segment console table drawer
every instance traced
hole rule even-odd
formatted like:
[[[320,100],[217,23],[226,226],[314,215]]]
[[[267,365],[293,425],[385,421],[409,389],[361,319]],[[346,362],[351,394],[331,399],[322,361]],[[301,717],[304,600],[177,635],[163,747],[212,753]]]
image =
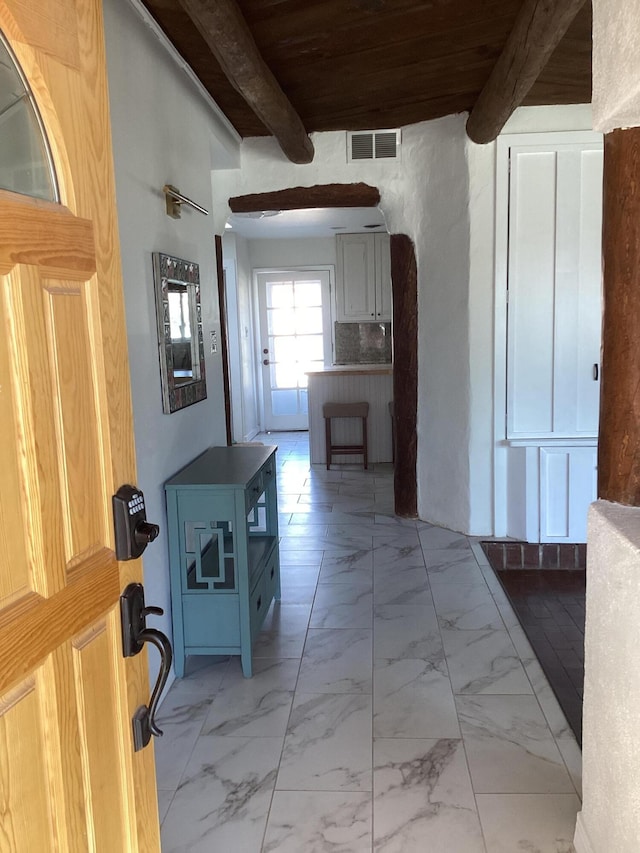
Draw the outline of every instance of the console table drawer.
[[[262,472],[259,472],[249,483],[245,492],[245,507],[247,513],[254,507],[264,490]]]
[[[250,596],[250,609],[251,639],[253,641],[259,632],[270,604],[272,598],[268,598],[265,583],[264,574],[261,574],[259,581]]]
[[[279,596],[279,551],[277,546],[269,562],[265,567],[264,572],[264,580],[266,593],[269,600],[275,596]]]

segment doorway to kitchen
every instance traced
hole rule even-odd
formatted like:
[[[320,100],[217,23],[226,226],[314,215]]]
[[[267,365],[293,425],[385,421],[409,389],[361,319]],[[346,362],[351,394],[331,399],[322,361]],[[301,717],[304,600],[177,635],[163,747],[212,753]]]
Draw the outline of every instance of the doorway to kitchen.
[[[262,378],[264,430],[291,430],[308,428],[307,371],[320,369],[331,360],[330,305],[331,272],[329,268],[312,269],[266,270],[256,271],[259,314],[259,338]]]
[[[396,454],[394,466],[394,494],[396,515],[414,518],[417,514],[417,433],[418,371],[417,270],[416,256],[412,240],[406,234],[392,234],[390,244],[393,309],[393,371]],[[333,208],[377,208],[380,204],[380,193],[377,188],[363,183],[330,184],[290,188],[238,196],[228,199],[232,214],[254,216],[256,211],[262,211],[262,216],[271,211],[302,211]]]

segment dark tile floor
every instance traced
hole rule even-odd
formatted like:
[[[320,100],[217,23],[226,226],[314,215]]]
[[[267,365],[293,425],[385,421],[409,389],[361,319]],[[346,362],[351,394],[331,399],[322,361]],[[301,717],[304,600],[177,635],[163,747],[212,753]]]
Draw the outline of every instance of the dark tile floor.
[[[579,743],[581,743],[584,666],[584,641],[586,574],[585,570],[563,569],[498,569],[494,568],[547,678]]]

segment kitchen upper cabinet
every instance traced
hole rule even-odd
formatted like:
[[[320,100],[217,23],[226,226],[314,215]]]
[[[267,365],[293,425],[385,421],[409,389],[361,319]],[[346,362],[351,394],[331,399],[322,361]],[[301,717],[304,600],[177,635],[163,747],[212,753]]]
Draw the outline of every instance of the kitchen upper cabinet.
[[[335,308],[336,312],[335,319],[339,322],[353,323],[372,322],[390,322],[392,311],[389,238],[389,234],[346,234],[337,236],[337,275]]]

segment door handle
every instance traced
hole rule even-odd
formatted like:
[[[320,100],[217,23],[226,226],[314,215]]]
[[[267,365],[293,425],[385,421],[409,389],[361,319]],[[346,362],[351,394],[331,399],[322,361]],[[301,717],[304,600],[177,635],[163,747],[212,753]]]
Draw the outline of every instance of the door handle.
[[[594,381],[598,381],[599,375],[599,367],[598,363],[594,363],[593,366],[593,379]]]
[[[134,746],[134,751],[138,751],[148,745],[152,736],[160,737],[164,734],[157,724],[155,717],[160,697],[168,678],[172,660],[172,649],[169,639],[160,630],[146,627],[146,615],[163,615],[163,610],[158,607],[146,607],[144,600],[144,589],[141,583],[132,583],[127,586],[120,598],[122,630],[123,657],[131,657],[137,655],[143,648],[146,641],[157,647],[160,654],[161,662],[159,674],[148,705],[141,705],[136,711],[132,719]]]
[[[264,358],[266,359],[263,359],[263,365],[267,366],[270,363],[268,359]]]

